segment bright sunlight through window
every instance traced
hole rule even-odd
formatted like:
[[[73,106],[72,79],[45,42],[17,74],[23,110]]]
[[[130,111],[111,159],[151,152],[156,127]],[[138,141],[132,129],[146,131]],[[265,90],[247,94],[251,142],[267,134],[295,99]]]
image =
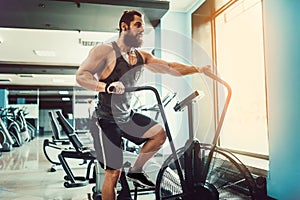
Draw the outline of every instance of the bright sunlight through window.
[[[218,73],[232,86],[232,99],[228,110],[220,140],[221,146],[226,148],[265,155],[269,155],[268,148],[268,142],[266,104],[265,72],[264,63],[263,36],[262,11],[262,5],[260,0],[243,0],[234,4],[222,14],[216,18],[217,57]]]

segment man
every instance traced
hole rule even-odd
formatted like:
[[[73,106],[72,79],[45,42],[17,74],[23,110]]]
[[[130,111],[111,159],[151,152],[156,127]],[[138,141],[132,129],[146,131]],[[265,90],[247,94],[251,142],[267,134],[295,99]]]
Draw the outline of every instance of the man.
[[[194,66],[190,66],[175,62],[169,62],[159,59],[144,51],[135,49],[142,46],[142,38],[144,30],[143,15],[137,11],[125,11],[119,21],[119,38],[114,42],[97,46],[91,49],[88,56],[83,62],[79,68],[76,75],[76,80],[82,87],[99,92],[98,115],[98,120],[102,133],[107,139],[103,145],[106,157],[104,165],[105,169],[105,174],[104,183],[102,187],[102,200],[115,200],[116,196],[116,187],[122,166],[123,162],[122,152],[120,148],[122,136],[139,145],[144,143],[135,162],[128,172],[127,177],[134,180],[147,187],[155,187],[155,185],[143,171],[143,167],[148,160],[161,148],[166,139],[164,127],[148,117],[137,113],[133,113],[130,107],[130,96],[125,92],[125,88],[134,86],[138,79],[141,72],[141,68],[145,67],[154,72],[161,73],[167,73],[172,75],[179,76],[202,72],[209,69],[209,66],[199,68]]]

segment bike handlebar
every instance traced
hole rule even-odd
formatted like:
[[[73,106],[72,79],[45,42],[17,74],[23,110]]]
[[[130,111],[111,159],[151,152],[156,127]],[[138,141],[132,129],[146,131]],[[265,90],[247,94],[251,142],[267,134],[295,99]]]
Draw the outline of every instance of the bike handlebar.
[[[228,93],[227,94],[227,95],[223,109],[218,123],[214,139],[212,144],[215,146],[219,137],[222,125],[223,125],[224,120],[227,110],[231,97],[232,93],[232,90],[229,84],[222,79],[218,77],[218,76],[214,74],[210,71],[207,70],[203,72],[205,75],[218,82],[224,86],[226,87]]]
[[[204,74],[214,80],[215,80],[223,85],[227,88],[228,94],[230,94],[231,96],[232,91],[230,85],[222,79],[220,78],[216,75],[211,72],[212,71],[207,70],[203,72]]]
[[[214,74],[209,70],[205,70],[203,73],[207,76],[216,81],[220,83],[226,87],[228,91],[229,94],[231,94],[231,88],[228,83],[223,80],[216,75]],[[125,92],[131,92],[143,90],[148,87],[150,86],[141,86],[139,87],[131,87],[125,88]],[[111,86],[108,88],[109,92],[113,92],[115,90],[115,86]]]
[[[220,134],[221,128],[223,124],[226,112],[231,98],[232,90],[229,84],[225,81],[213,73],[209,70],[205,70],[203,73],[210,78],[218,82],[224,86],[226,87],[228,93],[227,94],[226,100],[224,105],[223,110],[220,116],[220,117],[213,142],[213,143],[211,144],[216,145]],[[160,100],[158,91],[153,87],[151,86],[140,86],[138,87],[125,87],[125,92],[132,92],[144,90],[150,90],[154,92],[157,98],[159,104],[162,105],[161,100]],[[111,92],[112,92],[115,90],[115,86],[111,86],[107,89]]]
[[[132,92],[144,90],[157,90],[153,87],[151,86],[141,86],[137,87],[125,87],[125,92]],[[115,90],[115,86],[111,86],[107,89],[111,92],[114,92]]]

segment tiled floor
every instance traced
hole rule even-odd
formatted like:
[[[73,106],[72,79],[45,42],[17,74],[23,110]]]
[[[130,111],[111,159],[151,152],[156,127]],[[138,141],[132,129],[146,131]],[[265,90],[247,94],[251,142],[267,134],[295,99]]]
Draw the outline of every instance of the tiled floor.
[[[43,142],[46,137],[39,137],[30,142],[25,144],[21,147],[15,148],[10,152],[3,152],[0,158],[0,200],[92,200],[92,189],[96,184],[89,184],[83,187],[69,188],[64,188],[64,179],[65,173],[61,166],[56,167],[56,172],[49,172],[51,165],[44,155],[42,145],[43,147]],[[148,174],[154,181],[158,171],[164,159],[161,157],[155,157],[144,167]],[[87,165],[81,165],[83,160],[67,159],[74,174],[77,175],[85,176]],[[154,200],[155,198],[154,193],[139,195],[137,200]],[[130,154],[124,154],[132,164],[135,158]],[[52,158],[57,158],[57,156],[60,151],[52,151]]]
[[[44,138],[37,138],[21,147],[15,148],[10,152],[3,152],[0,158],[0,200],[89,200],[92,193],[92,187],[96,184],[90,184],[84,187],[70,188],[65,188],[63,184],[64,182],[64,170],[58,166],[56,172],[48,172],[51,166],[51,164],[45,158],[42,148]],[[85,175],[86,165],[82,166],[78,165],[81,161],[72,163],[72,170],[74,165],[78,173]],[[153,194],[143,195],[142,200],[151,200],[155,199]]]

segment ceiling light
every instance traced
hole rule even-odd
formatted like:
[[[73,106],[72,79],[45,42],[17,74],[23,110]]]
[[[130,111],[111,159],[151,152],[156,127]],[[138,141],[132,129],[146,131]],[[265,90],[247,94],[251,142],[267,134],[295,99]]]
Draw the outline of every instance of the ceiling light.
[[[69,91],[59,91],[57,92],[61,95],[65,95],[69,94]]]
[[[33,91],[27,90],[23,90],[25,91],[20,90],[19,93],[22,94],[31,94],[32,92]],[[36,92],[35,90],[34,92]]]
[[[37,56],[46,57],[55,57],[56,56],[55,51],[47,50],[33,50],[33,51]]]
[[[64,97],[63,96],[62,101],[70,101],[70,98],[68,97]]]

